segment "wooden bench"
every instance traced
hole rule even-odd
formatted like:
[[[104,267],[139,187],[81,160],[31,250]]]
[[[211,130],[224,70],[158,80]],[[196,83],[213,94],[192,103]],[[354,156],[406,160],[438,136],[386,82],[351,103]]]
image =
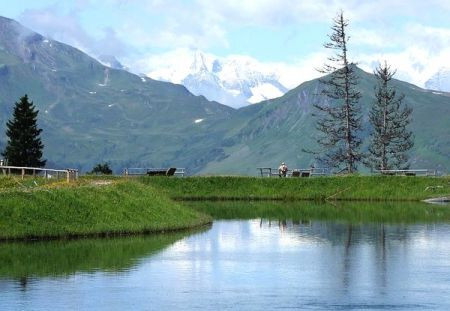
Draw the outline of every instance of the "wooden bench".
[[[309,169],[300,169],[288,170],[287,175],[287,177],[305,177],[322,176],[327,175],[327,170],[329,169],[321,168],[311,168]],[[263,177],[274,177],[274,176],[278,177],[279,175],[278,169],[274,168],[266,167],[259,167],[256,169],[260,171],[260,176]]]
[[[128,177],[148,176],[173,176],[184,177],[186,173],[186,169],[184,168],[175,168],[171,167],[173,168],[125,168],[123,172],[124,175]]]
[[[146,174],[149,176],[172,176],[175,174],[176,170],[176,168],[175,168],[171,167],[173,168],[163,169],[148,169]]]
[[[291,177],[310,177],[311,175],[311,171],[307,170],[295,170],[293,171],[292,172]]]
[[[392,176],[396,175],[407,176],[419,176],[417,175],[424,176],[436,176],[436,172],[435,170],[423,169],[410,169],[406,170],[377,170],[374,172],[384,175]]]

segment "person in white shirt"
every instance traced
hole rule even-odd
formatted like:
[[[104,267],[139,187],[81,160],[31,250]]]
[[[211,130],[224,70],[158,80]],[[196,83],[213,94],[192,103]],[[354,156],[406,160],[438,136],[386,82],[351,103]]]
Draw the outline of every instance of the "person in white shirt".
[[[288,168],[286,164],[284,163],[286,162],[282,162],[278,169],[279,175],[279,177],[286,177],[288,170]]]

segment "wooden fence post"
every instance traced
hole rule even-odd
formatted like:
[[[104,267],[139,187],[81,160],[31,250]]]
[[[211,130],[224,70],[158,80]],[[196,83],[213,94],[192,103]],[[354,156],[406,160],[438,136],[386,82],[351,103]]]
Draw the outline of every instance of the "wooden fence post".
[[[26,169],[22,168],[21,173],[21,178],[23,181],[25,174],[25,170]]]

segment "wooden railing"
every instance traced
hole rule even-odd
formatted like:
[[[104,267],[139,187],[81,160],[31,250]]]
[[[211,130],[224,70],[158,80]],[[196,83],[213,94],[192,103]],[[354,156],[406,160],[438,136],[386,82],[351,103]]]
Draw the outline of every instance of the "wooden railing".
[[[7,176],[16,175],[20,175],[23,180],[28,173],[32,173],[30,175],[34,177],[41,176],[47,179],[54,178],[59,179],[62,175],[69,182],[78,179],[79,175],[78,170],[74,169],[66,169],[62,170],[54,169],[40,168],[28,167],[6,166],[0,166],[0,171],[3,175]]]
[[[287,177],[296,176],[307,176],[305,175],[312,176],[321,176],[328,175],[328,169],[326,168],[310,168],[308,169],[298,169],[288,170],[286,175]],[[270,177],[279,176],[279,172],[277,168],[263,167],[259,167],[256,169],[260,171],[260,176],[263,177]]]
[[[406,170],[377,170],[373,172],[375,172],[384,175],[393,175],[412,176],[418,176],[416,175],[423,176],[436,176],[437,174],[436,170],[424,169],[410,169]]]

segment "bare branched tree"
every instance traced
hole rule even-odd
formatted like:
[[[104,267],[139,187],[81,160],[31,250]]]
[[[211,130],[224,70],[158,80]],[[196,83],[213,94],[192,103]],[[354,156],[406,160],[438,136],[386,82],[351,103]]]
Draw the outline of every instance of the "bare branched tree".
[[[320,80],[322,87],[321,95],[325,96],[326,100],[313,106],[318,110],[314,114],[318,119],[316,125],[316,129],[320,132],[316,142],[321,146],[322,150],[318,152],[312,152],[316,154],[316,159],[328,166],[352,173],[357,170],[357,165],[361,160],[362,157],[359,151],[361,143],[359,133],[361,130],[361,114],[359,102],[361,95],[356,88],[358,81],[355,70],[356,66],[348,61],[348,57],[347,46],[349,38],[346,32],[349,21],[345,19],[341,11],[333,21],[332,32],[329,36],[330,42],[325,44],[324,47],[335,51],[334,55],[328,58],[328,63],[318,71],[328,75]]]
[[[385,62],[382,66],[381,64],[375,69],[374,73],[378,81],[375,91],[376,99],[370,112],[370,122],[373,128],[369,149],[369,154],[366,160],[366,165],[374,169],[382,170],[397,169],[405,169],[409,168],[407,151],[414,146],[412,132],[407,129],[411,119],[412,109],[403,104],[404,94],[398,95],[395,88],[391,86],[391,81],[396,72]]]

